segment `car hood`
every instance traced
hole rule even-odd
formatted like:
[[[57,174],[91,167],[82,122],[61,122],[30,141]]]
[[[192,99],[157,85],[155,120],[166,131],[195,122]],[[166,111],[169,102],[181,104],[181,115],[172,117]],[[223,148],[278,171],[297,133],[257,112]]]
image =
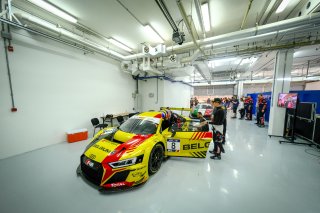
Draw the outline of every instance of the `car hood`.
[[[139,145],[152,136],[152,134],[148,135],[137,135],[120,131],[119,129],[114,135],[113,139],[109,140],[105,139],[102,139],[87,149],[84,154],[89,158],[97,162],[101,163],[108,162],[112,162],[120,160],[121,157],[126,154],[129,154],[135,150]]]

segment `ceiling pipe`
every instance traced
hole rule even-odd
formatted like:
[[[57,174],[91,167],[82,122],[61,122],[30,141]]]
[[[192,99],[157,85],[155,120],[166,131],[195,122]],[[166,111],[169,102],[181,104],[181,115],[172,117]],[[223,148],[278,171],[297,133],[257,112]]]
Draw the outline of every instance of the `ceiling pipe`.
[[[281,4],[283,0],[276,0],[273,5],[272,8],[271,8],[263,22],[263,24],[266,24],[271,16],[276,10],[280,5]]]
[[[92,53],[92,51],[91,50],[81,46],[78,46],[76,43],[63,40],[54,36],[46,34],[42,32],[32,29],[29,28],[14,22],[10,21],[6,19],[0,18],[0,22],[5,23],[17,28],[22,29],[27,31],[44,37],[55,41],[72,47],[75,48],[79,49],[85,52],[88,52]]]
[[[61,36],[64,36],[71,39],[75,40],[80,43],[84,45],[86,45],[94,49],[97,49],[105,54],[109,54],[118,59],[123,60],[123,56],[120,54],[108,48],[98,44],[92,41],[82,37],[69,31],[62,28],[60,28],[55,25],[35,17],[30,15],[22,14],[15,14],[19,19],[41,26],[53,32],[57,33]]]
[[[256,27],[251,28],[240,31],[229,33],[222,35],[208,38],[197,41],[200,46],[208,45],[206,48],[210,48],[220,46],[220,47],[233,44],[237,44],[239,42],[254,42],[261,39],[261,35],[265,39],[270,38],[274,38],[275,35],[286,30],[292,31],[297,30],[306,29],[306,25],[314,26],[315,25],[319,25],[320,21],[320,13],[314,13],[309,15],[298,17],[287,20],[282,21],[275,23],[264,25],[256,28]],[[96,44],[89,40],[77,35],[63,29],[58,28],[53,24],[46,26],[42,23],[32,21],[37,25],[53,30],[60,33],[66,33],[65,37],[69,37],[76,40],[80,40],[81,43],[89,46],[95,49],[97,49],[105,55],[109,55],[119,60],[132,60],[141,58],[145,56],[144,52],[127,56],[124,56],[101,45]],[[182,50],[193,49],[194,43],[192,42],[187,42],[187,43],[170,47],[167,47],[167,51],[170,50],[177,51]],[[24,26],[17,24],[13,22],[9,22],[23,29]],[[249,37],[251,38],[246,40],[242,38],[247,38]],[[28,16],[24,15],[27,20]]]
[[[182,0],[176,0],[178,7],[180,11],[180,13],[182,16],[186,26],[192,38],[194,44],[200,52],[204,55],[205,55],[205,54],[199,45],[197,41],[195,36],[195,32],[192,29],[186,13],[183,5],[181,1]],[[192,19],[191,20],[192,22]]]
[[[241,30],[242,30],[246,23],[249,12],[250,11],[253,0],[249,0],[248,8],[247,9],[243,19],[242,22],[240,29]]]
[[[183,58],[179,61],[182,63],[192,63],[197,59],[200,54],[200,51],[197,49],[191,56]]]
[[[209,86],[222,85],[232,85],[237,83],[238,80],[239,81],[243,81],[244,84],[257,84],[268,83],[272,83],[273,79],[271,78],[265,79],[267,78],[257,78],[252,80],[243,78],[245,79],[237,79],[237,81],[235,81],[230,81],[229,79],[223,80],[219,80],[219,82],[211,81],[211,85]],[[320,80],[320,76],[309,76],[305,77],[291,77],[291,82],[297,82],[314,81],[318,81]],[[189,83],[196,87],[208,86],[208,85],[207,81],[198,81],[194,83],[192,82],[187,82]]]
[[[294,18],[287,20],[280,21],[275,23],[267,24],[262,26],[250,28],[243,30],[212,37],[200,40],[197,41],[200,46],[214,44],[218,42],[223,42],[231,40],[236,40],[251,37],[252,40],[249,42],[255,42],[255,36],[267,35],[267,33],[281,31],[290,29],[296,27],[297,30],[303,25],[309,24],[310,25],[315,25],[320,23],[320,13],[315,13],[308,15]],[[167,51],[175,51],[192,49],[193,45],[193,42],[189,42],[179,45],[171,46],[167,47]]]
[[[266,11],[270,4],[272,0],[266,0],[261,12],[260,13],[258,17],[259,17],[257,21],[256,25],[260,25],[262,19],[266,12]]]
[[[206,38],[205,28],[204,25],[202,12],[199,0],[194,0],[194,3],[198,19],[201,30],[203,37],[204,38]]]

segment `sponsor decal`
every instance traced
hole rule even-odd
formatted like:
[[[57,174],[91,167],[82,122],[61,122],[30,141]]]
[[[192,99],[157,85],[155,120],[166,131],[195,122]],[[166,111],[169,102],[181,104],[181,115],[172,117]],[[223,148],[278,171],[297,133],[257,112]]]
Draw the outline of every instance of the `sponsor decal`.
[[[93,160],[96,158],[96,155],[92,154],[91,155],[90,153],[89,158]]]
[[[124,183],[126,182],[120,182],[116,183],[112,183],[111,186],[112,187],[119,187],[127,185]]]
[[[208,148],[210,144],[210,142],[207,142],[203,145],[200,144],[200,143],[184,144],[183,146],[183,150],[187,150],[198,149]]]
[[[85,162],[86,165],[92,167],[94,167],[94,163],[89,159],[88,158]]]
[[[100,146],[97,144],[96,144],[91,147],[93,147],[103,151],[107,153],[110,153],[112,151],[102,146]]]

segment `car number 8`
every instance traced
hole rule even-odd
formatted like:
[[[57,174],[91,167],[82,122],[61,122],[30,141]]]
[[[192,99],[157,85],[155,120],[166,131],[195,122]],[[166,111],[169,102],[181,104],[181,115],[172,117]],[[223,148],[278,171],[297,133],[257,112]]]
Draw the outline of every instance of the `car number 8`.
[[[173,141],[171,146],[174,151],[176,147],[175,142],[174,143]]]

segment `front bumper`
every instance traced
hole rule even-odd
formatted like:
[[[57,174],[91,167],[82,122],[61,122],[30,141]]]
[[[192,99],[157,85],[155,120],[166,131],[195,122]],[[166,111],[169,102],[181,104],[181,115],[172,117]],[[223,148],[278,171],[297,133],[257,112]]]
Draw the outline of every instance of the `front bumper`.
[[[85,163],[87,159],[86,155],[81,155],[81,162],[77,169],[77,174],[81,175],[87,179],[88,181],[97,186],[108,189],[109,188],[127,188],[144,183],[148,178],[147,167],[142,165],[141,163],[139,164],[121,168],[119,169],[113,169],[107,165],[103,165],[90,159],[94,166],[90,166]]]

